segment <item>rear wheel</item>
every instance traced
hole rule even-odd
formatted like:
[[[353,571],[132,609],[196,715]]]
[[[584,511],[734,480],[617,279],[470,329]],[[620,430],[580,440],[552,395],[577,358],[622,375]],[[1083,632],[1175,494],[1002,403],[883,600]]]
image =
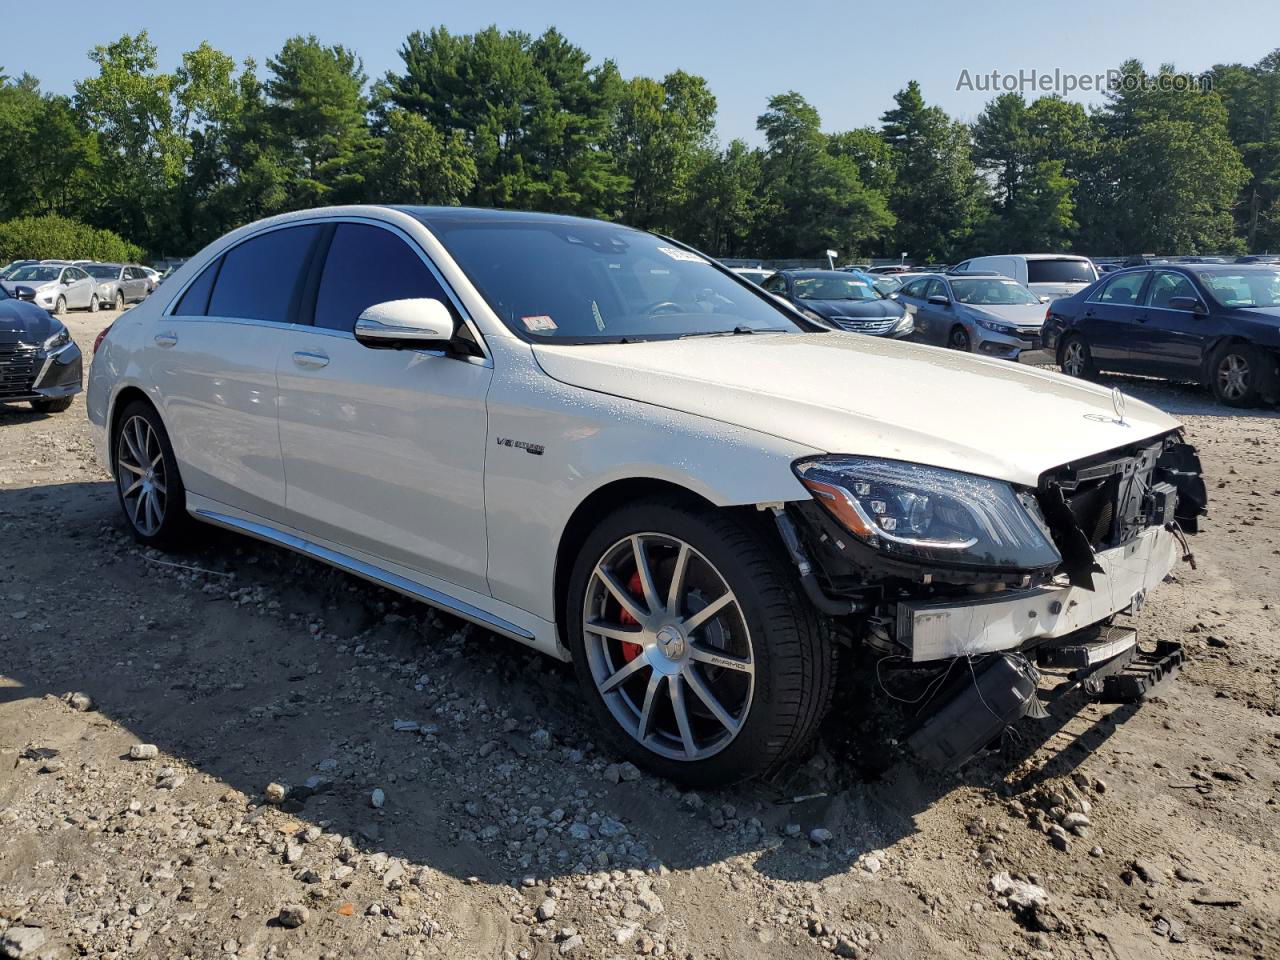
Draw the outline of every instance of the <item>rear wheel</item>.
[[[99,301],[97,295],[95,294],[90,297],[89,312],[94,313],[98,312],[99,308]]]
[[[116,311],[123,311],[125,304],[125,297],[122,291],[117,291],[115,299],[114,307]]]
[[[185,492],[171,445],[163,424],[153,407],[143,401],[135,401],[124,410],[119,420],[114,439],[114,467],[119,503],[135,539],[144,544],[155,546],[173,546],[190,524],[185,505]]]
[[[660,775],[699,786],[722,785],[769,772],[808,744],[830,703],[836,659],[830,641],[821,633],[813,609],[798,591],[795,576],[775,547],[748,525],[726,514],[662,501],[644,501],[609,515],[587,539],[572,573],[568,601],[569,640],[578,678],[607,738],[619,753]]]
[[[1059,363],[1061,370],[1069,376],[1086,379],[1095,379],[1098,372],[1093,360],[1090,349],[1086,341],[1078,335],[1072,335],[1064,340],[1059,352]]]
[[[1246,344],[1235,343],[1222,345],[1214,353],[1210,362],[1210,384],[1216,398],[1224,404],[1235,407],[1247,407],[1256,404],[1260,397],[1260,388],[1264,373],[1262,356],[1256,349]]]
[[[57,399],[35,400],[30,401],[30,405],[36,412],[44,414],[49,414],[62,412],[68,409],[72,403],[72,397],[66,397]]]
[[[952,329],[948,339],[948,346],[953,349],[964,352],[971,352],[971,340],[967,331],[962,326],[957,326]]]

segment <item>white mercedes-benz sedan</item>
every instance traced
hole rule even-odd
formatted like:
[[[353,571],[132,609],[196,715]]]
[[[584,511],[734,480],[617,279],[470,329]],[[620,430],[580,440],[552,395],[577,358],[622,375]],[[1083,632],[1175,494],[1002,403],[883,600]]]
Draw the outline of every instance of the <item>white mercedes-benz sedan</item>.
[[[618,225],[562,216],[476,209],[361,206],[302,211],[244,226],[208,246],[98,339],[87,391],[88,414],[131,532],[144,544],[180,548],[194,518],[288,547],[571,662],[614,750],[658,773],[692,784],[716,784],[770,772],[809,744],[832,700],[840,658],[875,677],[874,688],[919,703],[905,737],[928,762],[958,764],[1020,717],[1040,712],[1041,671],[1059,669],[1100,697],[1137,698],[1178,665],[1176,643],[1143,650],[1121,622],[1171,570],[1206,503],[1197,457],[1168,415],[1119,393],[1050,372],[936,348],[830,331],[681,243]]]

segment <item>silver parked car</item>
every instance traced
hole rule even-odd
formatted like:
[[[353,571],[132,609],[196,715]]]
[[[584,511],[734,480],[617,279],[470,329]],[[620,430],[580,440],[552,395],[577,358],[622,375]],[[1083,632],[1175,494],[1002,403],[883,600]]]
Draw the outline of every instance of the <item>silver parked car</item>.
[[[17,299],[32,302],[56,315],[60,315],[68,309],[86,309],[97,312],[100,302],[95,282],[82,267],[54,262],[29,265],[16,270],[0,283],[8,294]]]
[[[105,308],[123,310],[126,304],[143,300],[150,292],[152,288],[143,268],[135,266],[110,263],[89,263],[82,268],[96,281],[99,303]]]
[[[967,352],[975,352],[1007,359],[1017,359],[1021,351],[1040,349],[1046,309],[1040,298],[1025,286],[1010,278],[996,273],[960,276],[937,274],[910,279],[899,292],[898,298],[915,312],[915,339],[920,342],[947,346]]]

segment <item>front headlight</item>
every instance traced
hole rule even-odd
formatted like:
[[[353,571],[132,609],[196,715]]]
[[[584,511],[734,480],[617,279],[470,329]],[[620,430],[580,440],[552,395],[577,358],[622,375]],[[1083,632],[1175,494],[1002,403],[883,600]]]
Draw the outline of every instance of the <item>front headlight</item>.
[[[845,529],[871,547],[902,560],[970,567],[1025,571],[1056,567],[1061,561],[1033,497],[1016,491],[1008,482],[907,462],[839,455],[798,462],[794,467],[800,480]]]
[[[975,317],[975,322],[978,326],[996,333],[1007,335],[1012,335],[1016,332],[1016,328],[1000,322],[979,317]]]
[[[63,327],[60,330],[45,340],[43,346],[45,352],[52,352],[65,346],[71,342],[71,336],[67,328]]]
[[[907,310],[894,326],[892,332],[895,334],[905,334],[914,331],[914,318],[911,312]]]

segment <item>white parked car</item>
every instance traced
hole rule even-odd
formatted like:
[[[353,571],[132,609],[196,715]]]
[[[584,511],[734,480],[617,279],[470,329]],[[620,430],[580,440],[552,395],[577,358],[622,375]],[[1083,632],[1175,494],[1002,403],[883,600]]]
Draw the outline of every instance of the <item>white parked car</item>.
[[[931,707],[960,712],[938,741],[955,754],[958,729],[990,738],[1035,703],[1033,660],[1047,650],[1098,659],[1101,649],[1086,631],[1146,597],[1179,558],[1173,523],[1192,524],[1204,501],[1194,456],[1174,420],[1149,405],[1058,374],[912,344],[826,332],[751,283],[679,244],[618,225],[560,216],[451,208],[365,206],[298,212],[255,223],[219,239],[176,271],[158,292],[115,322],[96,349],[86,400],[100,458],[114,476],[126,521],[142,544],[175,544],[192,518],[255,536],[354,573],[573,663],[602,730],[626,757],[686,783],[716,784],[770,771],[809,744],[833,697],[838,652],[845,643],[884,659],[884,683],[939,682]]]
[[[1097,269],[1089,258],[1065,254],[1019,254],[976,257],[958,264],[949,272],[954,273],[979,272],[994,272],[1010,277],[1029,288],[1039,296],[1050,300],[1073,295],[1098,279]]]

